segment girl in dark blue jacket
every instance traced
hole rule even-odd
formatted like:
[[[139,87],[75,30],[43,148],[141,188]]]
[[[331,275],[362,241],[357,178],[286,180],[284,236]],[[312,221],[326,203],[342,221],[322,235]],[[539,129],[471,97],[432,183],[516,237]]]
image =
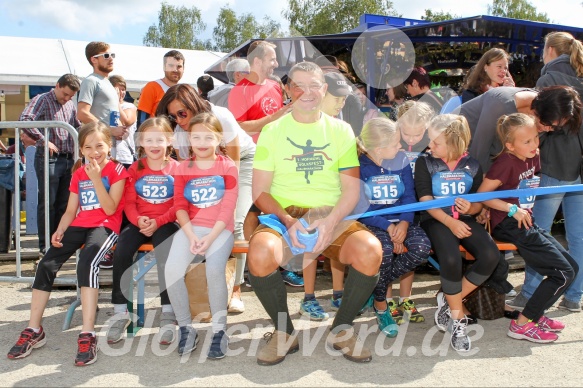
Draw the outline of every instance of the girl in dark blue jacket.
[[[401,150],[400,135],[394,122],[386,118],[375,118],[367,122],[358,139],[361,186],[361,195],[356,210],[359,213],[417,202],[411,167],[407,155]],[[366,225],[379,240],[384,248],[379,280],[371,298],[374,299],[374,309],[380,329],[386,336],[393,337],[397,335],[397,327],[387,307],[386,296],[388,284],[414,268],[428,257],[431,245],[429,239],[421,228],[413,224],[414,212],[359,218],[360,222]]]

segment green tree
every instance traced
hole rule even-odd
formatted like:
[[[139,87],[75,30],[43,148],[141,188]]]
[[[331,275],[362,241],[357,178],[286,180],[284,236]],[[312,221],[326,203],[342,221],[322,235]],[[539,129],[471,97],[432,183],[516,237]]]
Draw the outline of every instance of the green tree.
[[[215,49],[218,51],[228,52],[234,49],[241,44],[252,38],[258,38],[262,39],[273,36],[280,36],[280,24],[267,16],[265,16],[262,22],[258,22],[254,16],[250,13],[245,13],[238,17],[233,9],[226,6],[221,8],[217,20],[217,25],[213,30],[213,37],[215,44]]]
[[[158,26],[154,25],[150,26],[143,39],[143,44],[146,46],[201,50],[212,48],[212,44],[209,40],[203,41],[197,37],[206,30],[206,25],[202,20],[201,10],[194,6],[190,8],[183,6],[173,6],[163,1],[158,16]]]
[[[311,0],[288,0],[288,8],[281,13],[288,21],[291,29],[304,36],[336,33],[353,29],[359,25],[359,18],[363,13],[399,16],[393,6],[392,0],[321,0],[317,1]]]
[[[495,16],[507,17],[510,18],[528,20],[546,22],[551,22],[547,14],[537,12],[536,7],[526,0],[493,0],[492,5],[488,5],[488,14]]]
[[[444,12],[443,10],[437,11],[436,12],[429,9],[425,9],[425,15],[420,17],[423,21],[424,20],[431,22],[436,22],[449,20],[459,18],[462,16],[458,15],[452,14],[448,12]]]

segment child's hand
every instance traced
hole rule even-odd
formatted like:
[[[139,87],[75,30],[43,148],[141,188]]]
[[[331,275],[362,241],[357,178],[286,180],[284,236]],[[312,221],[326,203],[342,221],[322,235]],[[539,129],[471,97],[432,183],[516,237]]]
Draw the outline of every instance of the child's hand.
[[[393,242],[393,253],[396,254],[400,254],[405,252],[405,247],[403,243],[401,243]]]
[[[471,203],[468,201],[464,199],[460,198],[456,198],[455,201],[455,207],[459,214],[468,214],[468,211],[469,213],[471,207]]]
[[[101,168],[95,159],[93,159],[85,166],[85,170],[90,180],[94,182],[96,181],[100,181],[101,179]]]
[[[140,216],[137,221],[137,225],[140,229],[144,229],[148,227],[149,226],[148,221],[151,219],[147,216]]]
[[[145,228],[140,229],[140,232],[146,236],[149,237],[153,236],[152,235],[157,229],[158,228],[155,219],[150,219],[147,221],[146,222],[148,226]]]
[[[64,245],[61,243],[62,237],[63,239],[64,232],[59,229],[57,229],[57,231],[53,234],[51,239],[51,243],[53,247],[58,248],[62,247]]]
[[[198,246],[199,240],[195,234],[193,232],[190,236],[189,234],[188,236],[190,243],[190,252],[194,254],[194,255],[198,254]]]
[[[204,255],[214,241],[216,239],[208,235],[206,235],[199,240],[197,246],[197,250],[196,254],[203,255]]]
[[[532,225],[532,218],[529,212],[521,208],[518,208],[517,212],[513,215],[513,219],[514,218],[518,221],[518,225],[520,229],[523,225],[526,229],[528,229],[533,226]]]
[[[490,218],[490,213],[489,209],[483,208],[479,215],[476,217],[476,221],[481,224],[486,224]]]
[[[471,228],[465,223],[459,220],[454,219],[452,218],[448,223],[448,225],[447,225],[452,232],[457,238],[462,239],[468,237],[472,235],[471,230]]]
[[[403,243],[406,237],[407,232],[409,224],[407,221],[400,221],[395,227],[393,232],[390,236],[393,243]]]

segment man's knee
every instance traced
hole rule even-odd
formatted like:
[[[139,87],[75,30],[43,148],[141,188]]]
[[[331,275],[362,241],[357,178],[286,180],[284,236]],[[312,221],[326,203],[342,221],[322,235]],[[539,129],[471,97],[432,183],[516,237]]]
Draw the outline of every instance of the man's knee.
[[[252,238],[249,245],[249,251],[247,255],[247,263],[251,273],[256,276],[266,276],[273,272],[278,266],[275,259],[277,249],[281,250],[281,243],[275,235],[267,232],[255,234]]]
[[[382,259],[382,246],[378,239],[370,233],[362,231],[352,234],[341,248],[341,262],[351,265],[360,272],[375,274],[378,272]]]

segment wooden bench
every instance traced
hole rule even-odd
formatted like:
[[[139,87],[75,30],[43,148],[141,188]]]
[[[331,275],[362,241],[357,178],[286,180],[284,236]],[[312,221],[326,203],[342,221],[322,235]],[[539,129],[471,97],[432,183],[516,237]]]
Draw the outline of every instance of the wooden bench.
[[[147,243],[140,246],[137,252],[137,257],[135,265],[137,265],[137,274],[131,279],[133,280],[130,284],[129,295],[127,307],[131,317],[131,322],[127,329],[128,336],[132,336],[140,330],[144,326],[145,310],[144,304],[145,300],[145,275],[158,263],[154,257],[146,266],[144,258],[147,254],[155,249],[151,243]],[[249,245],[247,240],[236,240],[231,253],[236,254],[248,253]],[[135,283],[137,283],[137,312],[136,317],[133,316],[134,306],[133,300]]]

